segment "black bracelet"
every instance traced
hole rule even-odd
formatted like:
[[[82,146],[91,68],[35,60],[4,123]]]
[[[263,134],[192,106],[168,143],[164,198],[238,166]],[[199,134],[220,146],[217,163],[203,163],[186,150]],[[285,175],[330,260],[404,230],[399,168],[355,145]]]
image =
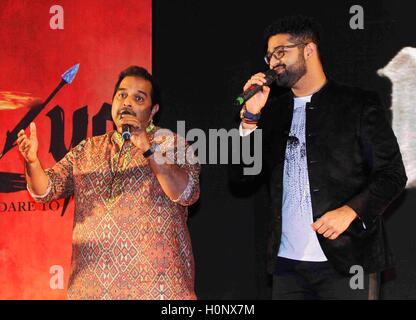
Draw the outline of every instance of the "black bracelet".
[[[146,158],[149,158],[154,152],[154,150],[151,146],[147,151],[143,152],[143,156]]]

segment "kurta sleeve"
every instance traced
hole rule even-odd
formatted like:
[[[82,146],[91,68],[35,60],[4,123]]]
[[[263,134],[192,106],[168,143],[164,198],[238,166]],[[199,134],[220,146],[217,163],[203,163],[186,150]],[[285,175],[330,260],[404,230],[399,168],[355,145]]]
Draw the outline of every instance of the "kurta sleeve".
[[[32,197],[36,202],[45,203],[58,199],[65,198],[72,195],[74,191],[74,184],[73,175],[74,163],[76,158],[76,154],[82,149],[85,142],[81,142],[78,146],[69,151],[66,155],[51,168],[46,169],[45,172],[48,177],[48,186],[46,191],[44,194],[40,195],[35,194],[30,188],[28,184],[27,189]]]
[[[186,187],[180,196],[176,199],[170,199],[174,202],[184,206],[189,206],[195,203],[199,198],[200,191],[199,178],[201,167],[198,159],[195,155],[193,148],[188,144],[184,138],[165,129],[158,131],[158,137],[164,141],[159,144],[160,151],[159,149],[160,154],[167,163],[174,164],[186,171],[188,175],[188,181]]]

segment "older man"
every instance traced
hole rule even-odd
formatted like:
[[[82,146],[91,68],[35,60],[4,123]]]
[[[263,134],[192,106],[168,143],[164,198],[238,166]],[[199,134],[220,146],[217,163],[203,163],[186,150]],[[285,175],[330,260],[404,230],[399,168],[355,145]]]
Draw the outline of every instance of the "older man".
[[[68,288],[68,299],[195,299],[194,284],[194,262],[189,233],[187,227],[187,207],[197,201],[199,194],[199,178],[200,166],[196,160],[189,158],[194,153],[185,151],[189,161],[176,161],[180,137],[166,130],[162,130],[154,125],[152,120],[159,108],[159,91],[153,78],[144,68],[133,66],[121,72],[113,93],[112,117],[117,129],[103,135],[84,140],[50,169],[44,170],[37,156],[38,146],[36,127],[33,122],[30,126],[30,138],[22,130],[18,135],[19,149],[25,161],[28,190],[36,201],[45,202],[74,195],[75,201],[75,214],[73,232],[72,268]],[[156,161],[164,158],[165,154],[171,155],[168,161]]]

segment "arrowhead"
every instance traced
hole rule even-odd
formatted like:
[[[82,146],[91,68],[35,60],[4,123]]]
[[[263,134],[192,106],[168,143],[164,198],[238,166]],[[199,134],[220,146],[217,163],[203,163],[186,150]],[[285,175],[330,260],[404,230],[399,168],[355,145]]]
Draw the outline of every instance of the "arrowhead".
[[[65,72],[62,76],[62,78],[65,82],[69,84],[72,83],[78,71],[79,67],[80,64],[76,64]]]

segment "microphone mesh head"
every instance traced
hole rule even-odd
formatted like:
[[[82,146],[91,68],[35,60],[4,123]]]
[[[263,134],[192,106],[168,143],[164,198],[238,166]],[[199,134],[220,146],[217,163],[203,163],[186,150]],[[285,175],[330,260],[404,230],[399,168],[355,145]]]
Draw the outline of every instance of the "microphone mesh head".
[[[131,136],[131,133],[128,131],[123,131],[122,136],[123,140],[130,140]]]
[[[123,126],[122,124],[122,138],[125,140],[129,140],[131,138],[131,134],[130,130],[129,125],[124,124]]]

